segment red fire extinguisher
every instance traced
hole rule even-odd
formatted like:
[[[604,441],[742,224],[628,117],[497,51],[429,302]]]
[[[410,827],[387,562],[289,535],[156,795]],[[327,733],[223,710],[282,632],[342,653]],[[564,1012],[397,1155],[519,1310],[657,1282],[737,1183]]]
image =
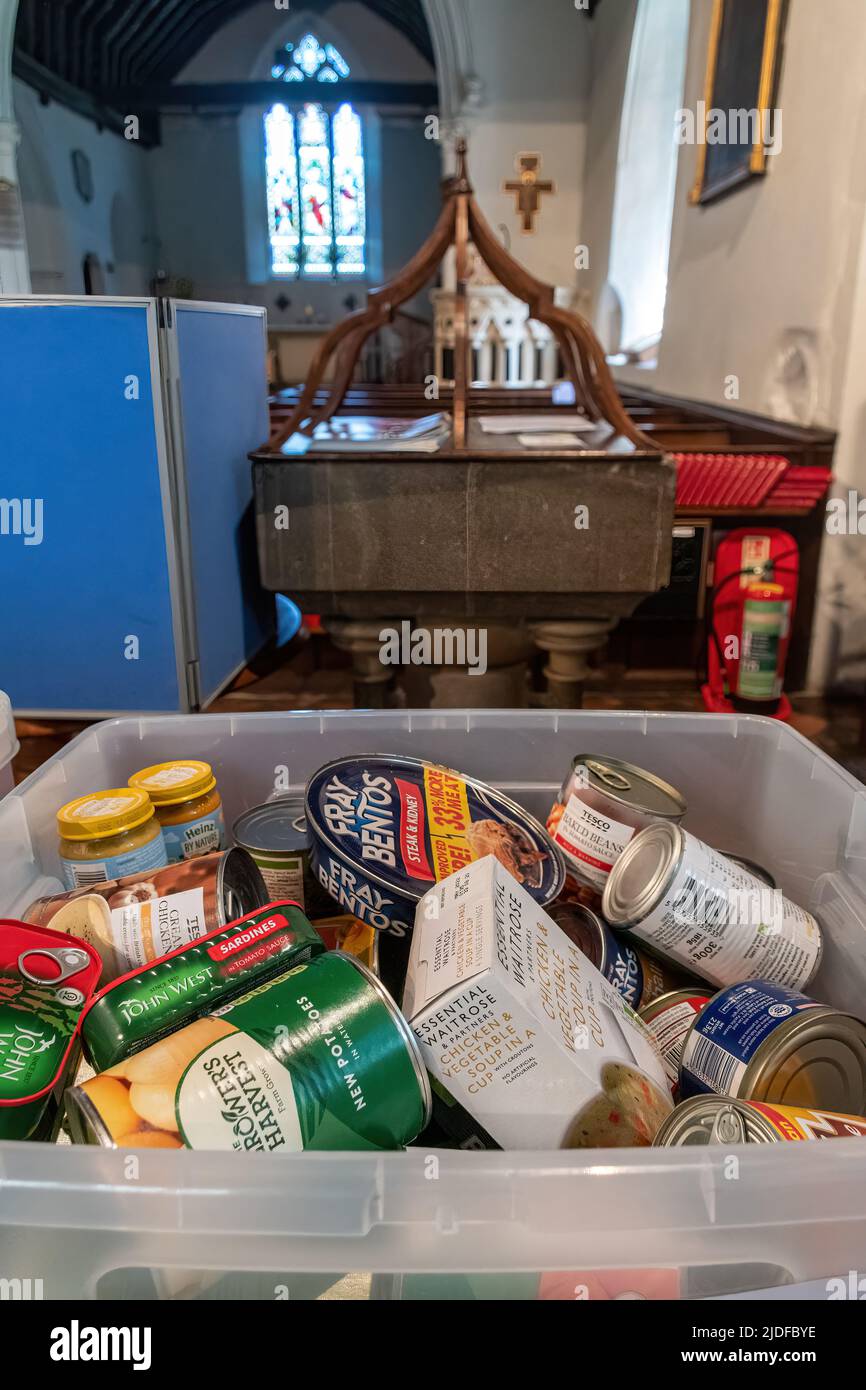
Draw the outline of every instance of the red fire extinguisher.
[[[701,689],[705,705],[710,712],[757,712],[784,720],[790,719],[791,705],[782,688],[799,582],[799,551],[796,541],[785,531],[773,529],[761,533],[743,528],[727,534],[718,545],[714,566],[714,585],[709,614],[708,681]]]

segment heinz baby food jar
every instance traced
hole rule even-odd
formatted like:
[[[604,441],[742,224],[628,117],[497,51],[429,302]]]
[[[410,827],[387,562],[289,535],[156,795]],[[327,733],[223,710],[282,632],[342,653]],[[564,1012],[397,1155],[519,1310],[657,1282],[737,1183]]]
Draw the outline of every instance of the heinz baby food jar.
[[[144,791],[128,787],[89,794],[66,805],[58,812],[59,849],[65,886],[72,890],[163,867],[168,863],[162,830],[150,799]]]
[[[129,785],[147,794],[153,804],[158,821],[162,828],[169,863],[180,862],[221,850],[225,847],[225,831],[221,798],[211,766],[205,762],[191,760],[154,765],[134,774],[129,780]]]

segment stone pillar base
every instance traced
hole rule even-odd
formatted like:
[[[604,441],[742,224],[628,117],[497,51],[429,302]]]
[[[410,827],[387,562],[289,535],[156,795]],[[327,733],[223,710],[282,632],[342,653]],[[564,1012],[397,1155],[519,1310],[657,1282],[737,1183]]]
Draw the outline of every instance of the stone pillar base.
[[[368,622],[334,620],[325,622],[325,627],[335,646],[351,654],[353,665],[354,704],[357,709],[382,709],[388,706],[388,691],[395,673],[395,668],[383,666],[380,660],[382,628],[387,625],[382,621]]]
[[[544,703],[551,708],[577,709],[582,707],[584,690],[589,668],[589,655],[604,645],[610,633],[616,625],[616,619],[588,619],[563,622],[555,621],[534,624],[529,628],[535,643],[548,657],[544,673],[548,683]]]
[[[408,707],[486,709],[527,707],[528,699],[527,662],[534,650],[527,630],[517,625],[510,627],[485,622],[469,623],[442,617],[422,621],[413,627],[413,634],[425,634],[430,640],[430,650],[435,659],[428,665],[407,665],[403,668],[401,680]],[[435,664],[437,633],[441,644],[451,650],[451,660],[446,664]],[[445,633],[452,635],[442,643]]]

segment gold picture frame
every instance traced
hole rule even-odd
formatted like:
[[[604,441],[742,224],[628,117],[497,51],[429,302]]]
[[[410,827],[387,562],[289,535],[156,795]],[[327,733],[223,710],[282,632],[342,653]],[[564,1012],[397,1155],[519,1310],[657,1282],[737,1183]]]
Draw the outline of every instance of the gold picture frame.
[[[787,12],[787,0],[713,0],[702,109],[697,132],[697,168],[689,199],[691,204],[707,204],[754,178],[766,174],[768,156],[766,134],[771,125],[780,72],[783,34]],[[710,144],[707,138],[712,112],[755,112],[759,115],[751,144],[725,142]],[[753,41],[755,27],[763,22],[759,58],[757,43],[744,55],[741,44]],[[738,33],[737,20],[742,21]]]

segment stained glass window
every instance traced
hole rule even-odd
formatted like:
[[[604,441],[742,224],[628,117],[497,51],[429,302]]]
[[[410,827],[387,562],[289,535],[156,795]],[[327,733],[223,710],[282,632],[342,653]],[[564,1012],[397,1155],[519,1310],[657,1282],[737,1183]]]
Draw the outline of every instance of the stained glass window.
[[[277,276],[338,277],[364,274],[366,267],[366,188],[362,120],[348,101],[330,110],[319,102],[308,102],[296,108],[280,103],[265,116],[269,230],[272,271]],[[277,55],[272,71],[275,80],[337,84],[349,75],[350,68],[333,44],[323,45],[309,32],[296,45],[288,45]]]
[[[292,81],[314,80],[333,83],[349,76],[350,68],[336,47],[329,43],[323,46],[313,34],[308,32],[295,44],[288,44],[276,54],[271,74],[275,80]]]

